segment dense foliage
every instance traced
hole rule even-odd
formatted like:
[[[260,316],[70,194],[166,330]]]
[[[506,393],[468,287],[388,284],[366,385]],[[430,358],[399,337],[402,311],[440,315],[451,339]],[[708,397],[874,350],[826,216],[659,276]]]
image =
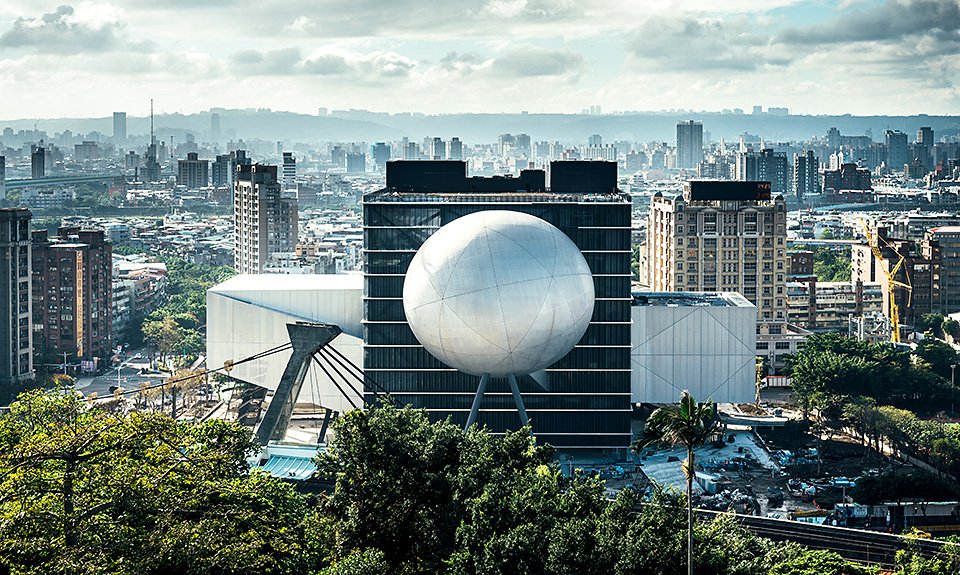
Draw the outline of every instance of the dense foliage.
[[[848,246],[836,247],[819,245],[815,246],[805,245],[798,245],[794,248],[813,251],[814,271],[818,281],[825,282],[851,282],[851,248]]]
[[[960,477],[960,425],[918,417],[911,409],[935,416],[950,409],[956,398],[949,379],[950,365],[957,363],[957,354],[949,345],[931,338],[922,340],[913,352],[898,350],[886,344],[870,344],[835,334],[818,334],[808,338],[803,349],[790,358],[794,393],[805,411],[816,410],[821,430],[848,430],[860,438],[864,445],[880,451],[891,450],[898,454],[918,457],[940,471]],[[945,483],[933,493],[960,495],[960,491],[951,483]],[[893,484],[896,478],[885,476],[884,481]],[[888,485],[883,489],[896,489]]]
[[[320,473],[335,485],[330,495],[303,495],[283,481],[247,468],[246,457],[255,450],[244,428],[217,420],[193,426],[153,413],[121,415],[96,409],[74,394],[33,391],[22,396],[0,420],[0,572],[18,574],[119,574],[512,575],[675,575],[685,567],[685,518],[682,495],[657,492],[647,504],[631,489],[608,501],[599,480],[579,474],[563,477],[549,447],[536,444],[525,430],[495,437],[476,429],[466,432],[448,422],[430,423],[423,411],[386,407],[350,412],[336,423],[337,440],[319,460]],[[695,523],[696,573],[703,575],[856,575],[875,572],[851,564],[833,554],[766,540],[748,533],[729,516]],[[901,554],[899,573],[939,575],[956,572],[957,560],[953,554],[926,560],[908,551]]]
[[[0,566],[13,573],[135,573],[139,574],[188,573],[207,574],[252,572],[286,573],[307,567],[311,556],[304,544],[311,522],[305,501],[287,484],[260,473],[249,474],[244,460],[254,449],[245,428],[219,421],[191,427],[161,415],[146,413],[123,416],[92,408],[76,394],[33,391],[23,395],[0,420]]]
[[[872,398],[879,404],[905,408],[920,408],[929,409],[931,405],[942,404],[953,396],[948,380],[933,370],[924,358],[882,343],[872,344],[832,333],[809,336],[801,350],[787,360],[793,379],[793,390],[805,411],[812,407],[823,408],[849,398],[860,396]],[[922,348],[918,353],[926,353]]]
[[[145,317],[140,330],[144,341],[159,353],[161,361],[171,354],[194,356],[205,351],[205,339],[201,330],[206,320],[206,290],[236,274],[232,268],[212,266],[192,263],[180,258],[160,258],[167,266],[166,300],[163,305]]]
[[[923,315],[915,321],[914,327],[916,331],[923,333],[930,332],[936,337],[942,339],[951,339],[954,341],[960,340],[960,322],[951,318],[938,314],[929,313]]]

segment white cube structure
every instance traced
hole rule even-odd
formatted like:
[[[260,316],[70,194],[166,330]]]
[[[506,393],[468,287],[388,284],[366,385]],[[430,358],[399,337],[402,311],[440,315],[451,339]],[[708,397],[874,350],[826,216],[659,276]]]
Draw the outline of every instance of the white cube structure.
[[[362,306],[363,278],[361,274],[324,275],[242,274],[215,286],[207,291],[207,365],[211,368],[221,367],[227,359],[236,361],[290,342],[286,325],[300,321],[337,324],[343,331],[330,345],[362,369],[363,357],[362,326]],[[309,402],[342,412],[352,408],[350,402],[315,363],[306,375],[298,402]],[[271,390],[276,389],[291,353],[285,351],[236,366],[230,373],[232,377]],[[363,398],[338,380],[339,384],[355,405],[362,406]],[[362,385],[352,380],[354,388],[362,394]]]
[[[688,390],[699,401],[710,399],[719,403],[751,403],[755,398],[757,308],[737,292],[712,293],[696,292],[641,292],[633,294],[632,319],[631,379],[632,401],[636,403],[676,403],[682,390]]]

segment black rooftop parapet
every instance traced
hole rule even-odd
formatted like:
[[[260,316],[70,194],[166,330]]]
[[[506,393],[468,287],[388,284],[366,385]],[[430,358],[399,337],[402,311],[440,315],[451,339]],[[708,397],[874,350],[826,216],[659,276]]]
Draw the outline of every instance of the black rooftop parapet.
[[[467,177],[466,163],[461,161],[413,161],[395,160],[386,163],[386,189],[391,191],[413,193],[459,193],[472,192],[483,193],[542,192],[547,191],[547,173],[538,169],[522,170],[519,176]],[[595,193],[608,194],[617,192],[617,166],[615,162],[590,161],[555,161],[550,164],[550,193]]]
[[[602,161],[552,161],[549,167],[549,186],[551,191],[557,193],[595,193],[608,194],[617,192],[617,163]]]
[[[409,161],[398,160],[386,162],[386,188],[401,192],[469,192],[466,163],[461,161]]]
[[[685,196],[688,201],[718,201],[727,200],[750,201],[771,200],[771,183],[767,181],[728,181],[694,180],[686,184]]]

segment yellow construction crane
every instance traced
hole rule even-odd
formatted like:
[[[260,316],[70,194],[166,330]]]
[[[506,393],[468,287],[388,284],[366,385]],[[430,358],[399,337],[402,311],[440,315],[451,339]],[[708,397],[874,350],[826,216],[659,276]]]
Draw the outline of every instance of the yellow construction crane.
[[[877,237],[875,241],[872,231],[865,221],[862,221],[867,241],[871,248],[874,257],[877,261],[878,268],[882,270],[887,280],[889,303],[889,318],[891,326],[891,343],[901,343],[899,312],[899,307],[896,302],[895,287],[905,288],[907,292],[907,306],[911,306],[912,298],[912,289],[908,272],[904,276],[907,283],[900,282],[895,279],[896,275],[900,268],[904,264],[905,258],[895,247],[891,245],[882,237]],[[883,240],[885,245],[891,249],[899,258],[895,265],[889,270],[882,265],[885,260],[879,245],[879,240]]]

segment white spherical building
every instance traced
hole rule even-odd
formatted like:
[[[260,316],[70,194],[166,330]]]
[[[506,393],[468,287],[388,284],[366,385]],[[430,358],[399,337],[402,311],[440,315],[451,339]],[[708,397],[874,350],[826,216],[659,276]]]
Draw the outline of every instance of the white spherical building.
[[[542,219],[521,212],[492,210],[463,216],[442,227],[421,246],[407,270],[403,291],[403,306],[411,330],[427,350],[444,363],[466,373],[498,377],[527,374],[546,368],[567,354],[579,341],[588,327],[594,304],[594,283],[589,266],[575,244],[561,231]]]

